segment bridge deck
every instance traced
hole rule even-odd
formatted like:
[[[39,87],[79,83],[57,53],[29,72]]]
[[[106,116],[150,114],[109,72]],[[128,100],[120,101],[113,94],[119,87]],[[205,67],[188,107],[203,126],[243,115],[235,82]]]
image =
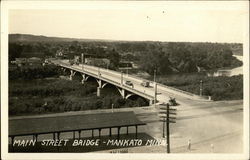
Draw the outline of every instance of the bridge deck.
[[[135,126],[144,125],[146,124],[137,119],[133,112],[116,112],[112,113],[108,113],[90,114],[83,115],[63,116],[55,117],[37,118],[33,118],[19,119],[9,120],[9,136],[11,137],[29,135],[34,135],[52,133],[68,132],[73,131],[89,130],[109,128],[118,128],[122,127]]]
[[[83,73],[88,75],[102,80],[109,83],[124,89],[126,89],[126,90],[139,95],[147,99],[152,100],[154,99],[154,97],[150,95],[144,93],[138,90],[134,89],[132,89],[132,88],[125,85],[123,85],[121,86],[119,82],[114,81],[110,79],[108,79],[102,76],[98,76],[97,74],[91,73],[89,71],[83,70],[76,68],[74,68],[74,67],[70,65],[65,63],[63,63],[59,64],[59,65],[66,68],[71,69],[75,71]]]

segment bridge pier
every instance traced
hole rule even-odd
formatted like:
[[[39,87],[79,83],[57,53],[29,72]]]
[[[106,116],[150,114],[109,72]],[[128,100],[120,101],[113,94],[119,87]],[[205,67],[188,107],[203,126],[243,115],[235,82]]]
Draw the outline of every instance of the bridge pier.
[[[149,106],[152,106],[154,104],[154,100],[149,100]]]
[[[63,70],[63,74],[64,76],[66,72],[66,68],[62,67],[61,68],[62,72]]]
[[[121,89],[117,88],[121,95],[124,100],[126,98],[125,93],[125,91],[122,87]]]
[[[101,68],[97,68],[98,70],[98,74],[93,75],[91,74],[92,72],[88,71],[84,70],[80,71],[77,69],[75,71],[74,66],[62,65],[61,64],[61,68],[63,71],[68,70],[70,71],[69,80],[73,80],[74,76],[75,76],[76,72],[79,72],[82,77],[81,79],[81,83],[84,84],[86,80],[90,77],[94,77],[98,84],[97,89],[97,96],[101,96],[102,88],[104,88],[107,84],[111,84],[115,86],[117,88],[123,99],[127,99],[132,96],[137,95],[142,97],[148,100],[149,104],[152,105],[156,102],[157,102],[157,85],[156,82],[154,88],[155,92],[155,95],[153,96],[150,95],[145,93],[145,91],[143,92],[139,90],[134,89],[132,90],[126,86],[123,85],[124,80],[123,77],[123,73],[121,73],[121,80],[119,84],[119,82],[115,82],[110,79],[110,82],[109,79],[104,80],[100,79],[103,78],[100,71]],[[84,72],[85,71],[86,71],[86,73]]]
[[[102,88],[102,81],[97,79],[98,84],[97,91],[97,96],[100,97]]]
[[[100,97],[102,88],[101,87],[97,87],[97,96]]]
[[[152,100],[149,100],[149,106],[153,105],[154,104],[154,100],[150,99]]]
[[[83,85],[86,80],[86,78],[85,74],[81,74],[82,76],[82,80],[81,82]]]
[[[70,74],[71,72],[70,76],[70,80],[73,80],[73,76],[74,76],[76,72],[72,70],[70,70]]]

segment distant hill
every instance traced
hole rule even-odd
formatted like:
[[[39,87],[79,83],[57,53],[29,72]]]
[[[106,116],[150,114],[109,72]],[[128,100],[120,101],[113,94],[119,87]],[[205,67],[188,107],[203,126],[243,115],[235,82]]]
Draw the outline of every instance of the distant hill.
[[[79,42],[86,41],[111,41],[109,40],[93,39],[87,39],[71,38],[55,37],[50,37],[39,35],[23,34],[9,34],[9,42],[64,42],[79,41]]]
[[[243,54],[243,44],[239,43],[215,43],[207,42],[209,43],[201,42],[170,42],[150,41],[134,41],[118,40],[98,39],[90,39],[74,38],[54,37],[49,37],[41,35],[21,34],[9,34],[9,42],[25,42],[29,43],[30,42],[43,42],[47,43],[54,42],[71,42],[75,41],[82,42],[89,42],[91,43],[100,42],[104,45],[112,47],[116,46],[116,49],[122,49],[121,53],[123,52],[127,52],[130,50],[131,52],[144,50],[148,48],[144,47],[150,45],[155,45],[159,47],[159,45],[162,47],[166,46],[170,43],[182,44],[195,45],[203,44],[210,45],[217,45],[215,44],[228,46],[230,48],[234,55],[238,55],[242,56]]]

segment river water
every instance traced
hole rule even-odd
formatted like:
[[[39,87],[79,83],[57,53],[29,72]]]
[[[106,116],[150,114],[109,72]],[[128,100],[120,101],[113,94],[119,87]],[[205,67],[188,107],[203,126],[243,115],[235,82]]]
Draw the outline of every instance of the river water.
[[[206,75],[214,77],[223,76],[229,76],[229,77],[237,75],[243,74],[243,64],[242,66],[231,69],[220,69],[213,73],[209,73]],[[243,62],[243,56],[232,55],[235,57],[239,60]]]

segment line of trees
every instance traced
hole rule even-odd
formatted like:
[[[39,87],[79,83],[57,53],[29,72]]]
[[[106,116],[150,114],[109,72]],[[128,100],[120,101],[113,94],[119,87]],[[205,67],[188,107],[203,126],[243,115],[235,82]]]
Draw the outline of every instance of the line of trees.
[[[87,85],[83,85],[76,81],[71,81],[60,79],[35,79],[27,81],[23,79],[21,80],[15,80],[10,81],[9,86],[9,115],[16,115],[37,114],[57,112],[78,111],[82,110],[101,109],[111,108],[113,103],[115,109],[116,108],[146,106],[147,104],[144,99],[140,98],[133,99],[123,99],[120,95],[115,93],[109,92],[109,94],[102,95],[102,97],[96,97],[96,83],[88,83]]]
[[[200,93],[200,80],[202,80],[203,84],[203,95],[206,96],[211,96],[213,101],[214,100],[232,100],[243,99],[243,75],[234,76],[230,77],[223,76],[219,77],[207,77],[206,75],[202,74],[181,74],[183,75],[177,74],[179,75],[174,75],[163,77],[157,80],[161,83],[170,86],[199,95]]]
[[[9,70],[9,80],[21,79],[30,80],[40,78],[53,77],[57,77],[61,73],[60,68],[56,66],[51,64],[51,65],[40,66],[36,66],[18,67],[10,67]]]
[[[169,43],[162,48],[158,48],[153,50],[146,51],[142,53],[140,63],[142,69],[152,75],[155,68],[159,75],[163,75],[171,73],[190,73],[198,71],[198,67],[207,70],[212,70],[220,68],[231,67],[237,67],[242,65],[242,62],[233,57],[233,54],[231,50],[228,46],[220,44],[192,43]]]
[[[200,43],[178,42],[152,42],[148,41],[142,42],[100,41],[75,41],[69,42],[59,41],[53,42],[9,42],[9,61],[13,60],[18,57],[39,57],[54,56],[58,50],[62,50],[68,53],[69,58],[73,58],[75,55],[79,55],[82,53],[87,53],[93,57],[106,58],[110,59],[111,63],[110,68],[117,69],[121,60],[127,60],[136,62],[142,69],[152,75],[154,69],[157,69],[158,73],[163,75],[166,74],[179,72],[184,73],[197,72],[197,67],[201,67],[207,70],[216,69],[224,67],[236,67],[242,65],[242,63],[232,56],[234,51],[242,55],[242,44],[211,43]]]

